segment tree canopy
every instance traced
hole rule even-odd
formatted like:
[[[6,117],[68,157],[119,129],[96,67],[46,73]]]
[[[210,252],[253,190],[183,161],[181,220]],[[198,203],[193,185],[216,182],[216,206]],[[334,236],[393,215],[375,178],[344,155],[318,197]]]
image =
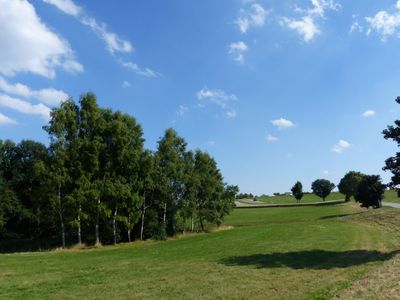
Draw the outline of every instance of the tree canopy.
[[[335,187],[335,184],[331,183],[329,180],[323,179],[318,179],[313,182],[311,187],[313,191],[313,193],[320,197],[325,201],[326,198],[331,192]]]
[[[356,195],[358,188],[359,185],[365,175],[359,172],[353,171],[349,171],[351,172],[346,173],[344,177],[341,180],[338,186],[339,192],[340,192],[345,195],[346,199],[346,201],[349,201],[351,197],[353,197]]]
[[[291,191],[293,195],[296,199],[299,202],[302,198],[304,194],[303,191],[303,187],[301,182],[297,181],[293,187],[292,186]]]
[[[361,206],[367,208],[371,207],[376,208],[381,208],[381,201],[383,197],[386,186],[382,183],[379,175],[365,175],[361,181],[358,187],[357,192],[355,196],[357,200],[361,203]]]
[[[389,171],[392,173],[391,181],[389,186],[393,188],[397,188],[399,197],[400,193],[399,187],[400,183],[400,152],[396,152],[395,155],[389,158],[385,162],[385,166],[382,170]],[[400,120],[395,120],[393,125],[389,125],[384,131],[383,129],[383,134],[385,139],[390,139],[396,142],[398,147],[400,146]],[[400,97],[398,97],[394,100],[400,105]]]

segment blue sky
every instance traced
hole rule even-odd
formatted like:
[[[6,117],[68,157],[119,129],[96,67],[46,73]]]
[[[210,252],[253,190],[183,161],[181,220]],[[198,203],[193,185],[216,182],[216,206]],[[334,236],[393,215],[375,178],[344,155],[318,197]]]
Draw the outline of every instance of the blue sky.
[[[400,45],[400,1],[392,0],[375,1],[311,0],[294,1],[242,0],[164,1],[0,0],[0,139],[20,140],[29,138],[47,143],[47,136],[41,128],[47,121],[49,109],[70,95],[78,100],[81,93],[92,90],[97,96],[100,105],[132,114],[144,128],[147,148],[154,149],[166,128],[173,127],[184,137],[191,149],[199,148],[207,151],[216,158],[227,183],[240,185],[241,191],[259,194],[288,191],[297,179],[302,181],[307,191],[315,178],[326,178],[336,183],[349,169],[380,175],[387,181],[391,176],[382,171],[384,160],[397,150],[394,143],[383,139],[381,131],[399,117],[400,107],[393,101],[400,93],[400,61],[398,57]]]

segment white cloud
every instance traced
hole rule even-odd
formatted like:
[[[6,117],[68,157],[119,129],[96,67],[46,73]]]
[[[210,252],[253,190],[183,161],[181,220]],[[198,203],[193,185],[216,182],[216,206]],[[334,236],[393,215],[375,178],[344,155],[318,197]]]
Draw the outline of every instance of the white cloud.
[[[232,56],[234,60],[240,63],[243,63],[244,61],[244,57],[243,53],[248,50],[248,46],[242,41],[238,41],[240,42],[232,43],[230,44],[228,53]]]
[[[298,32],[302,37],[305,42],[308,42],[315,38],[314,37],[320,33],[319,29],[316,25],[313,18],[309,16],[304,16],[303,18],[299,20],[286,18],[287,17],[283,18],[283,23],[287,25],[287,27]]]
[[[387,37],[395,34],[398,35],[400,26],[400,0],[395,5],[396,10],[392,13],[387,11],[379,11],[375,16],[371,17],[365,17],[366,21],[369,23],[369,27],[367,31],[367,35],[370,35],[374,31],[381,36],[382,41],[386,41]]]
[[[348,142],[344,140],[340,140],[337,144],[333,145],[332,149],[331,149],[332,151],[340,154],[341,153],[347,149],[351,147],[351,144]]]
[[[359,23],[358,20],[357,15],[354,15],[353,13],[352,20],[353,18],[352,24],[349,31],[351,33],[355,32],[359,32],[359,33],[363,32],[364,29],[363,28]]]
[[[222,90],[218,89],[210,89],[206,87],[204,87],[204,88],[197,92],[197,97],[198,101],[208,101],[215,104],[223,109],[227,118],[234,118],[238,115],[237,114],[236,110],[231,107],[231,103],[237,100],[237,96],[233,94],[229,94]],[[200,107],[204,107],[204,103],[200,103],[199,105]]]
[[[270,134],[268,134],[265,136],[265,140],[271,142],[278,141],[278,138]]]
[[[48,88],[37,90],[32,90],[27,86],[21,83],[11,84],[4,79],[4,78],[0,76],[0,90],[6,93],[21,96],[27,98],[34,98],[42,102],[52,105],[57,105],[64,101],[68,98],[67,94],[61,90],[57,90],[53,88]]]
[[[216,145],[216,142],[212,140],[211,140],[207,142],[208,145],[212,147]]]
[[[364,112],[363,112],[362,116],[365,117],[371,117],[375,115],[377,113],[373,110],[368,110]]]
[[[11,97],[7,95],[3,94],[0,93],[0,106],[9,108],[25,114],[40,115],[44,120],[48,120],[50,115],[50,108],[43,104],[42,103],[34,105],[29,102],[16,98]]]
[[[1,113],[0,114],[0,125],[13,125],[17,124],[16,120],[10,118]]]
[[[0,40],[2,41],[0,49],[0,73],[9,76],[14,76],[18,73],[23,72],[29,72],[50,78],[54,78],[58,67],[70,72],[79,72],[83,71],[83,66],[75,60],[74,54],[67,41],[60,37],[52,31],[41,21],[34,8],[28,1],[24,0],[12,1],[0,0]]]
[[[116,34],[107,30],[107,27],[105,23],[100,24],[93,18],[85,16],[79,20],[83,24],[88,26],[104,41],[106,45],[106,49],[112,54],[116,52],[129,53],[133,51],[133,46],[129,41],[122,39]]]
[[[183,105],[179,105],[179,107],[176,113],[176,115],[181,117],[185,114],[187,113],[188,109],[188,107]]]
[[[120,61],[120,62],[122,66],[131,70],[135,72],[136,74],[147,77],[148,78],[155,78],[159,76],[160,74],[148,68],[143,68],[145,69],[140,68],[136,63],[131,62],[127,61],[129,62]]]
[[[200,100],[208,100],[214,103],[223,108],[224,108],[228,105],[227,104],[233,101],[236,101],[237,99],[236,95],[232,94],[230,95],[225,92],[225,91],[218,89],[209,89],[206,87],[197,92],[197,99]]]
[[[232,109],[230,109],[230,110],[226,112],[226,117],[230,119],[233,118],[234,118],[238,115],[237,114],[236,110]]]
[[[310,0],[312,7],[308,9],[296,8],[296,12],[303,14],[302,18],[295,19],[283,17],[281,23],[282,26],[286,26],[290,29],[294,30],[302,37],[305,42],[309,42],[315,38],[321,31],[317,23],[317,19],[325,18],[326,11],[332,10],[337,11],[342,7],[333,0]]]
[[[106,23],[98,23],[94,18],[90,17],[85,13],[81,7],[77,5],[71,0],[42,0],[46,3],[50,4],[54,6],[65,13],[70,15],[76,18],[80,22],[93,30],[97,34],[99,38],[103,40],[106,45],[106,49],[113,55],[115,52],[128,53],[133,52],[133,47],[130,41],[121,38],[115,33],[108,30]]]
[[[268,12],[258,3],[252,3],[249,8],[243,9],[241,11],[241,16],[234,22],[238,25],[239,29],[242,33],[246,33],[250,27],[260,27],[264,25]]]
[[[75,4],[73,1],[69,0],[42,0],[46,3],[51,4],[55,6],[62,11],[67,14],[77,17],[81,14],[82,10],[82,8]]]
[[[131,86],[131,83],[126,80],[124,80],[122,84],[122,88],[127,88]]]
[[[324,170],[321,172],[325,175],[328,175],[329,173],[329,171],[328,170]]]
[[[295,126],[293,122],[287,119],[281,118],[279,119],[269,121],[280,130],[290,128]]]
[[[120,60],[122,59],[117,55],[119,54],[133,53],[134,49],[132,43],[128,40],[122,38],[117,34],[109,30],[108,29],[106,24],[98,21],[94,18],[87,15],[85,11],[79,6],[74,3],[73,0],[43,0],[43,1],[56,7],[60,10],[76,18],[81,23],[89,27],[106,45],[106,49],[121,65],[134,71],[136,74],[150,78],[158,77],[160,74],[148,68],[142,68],[133,62]]]

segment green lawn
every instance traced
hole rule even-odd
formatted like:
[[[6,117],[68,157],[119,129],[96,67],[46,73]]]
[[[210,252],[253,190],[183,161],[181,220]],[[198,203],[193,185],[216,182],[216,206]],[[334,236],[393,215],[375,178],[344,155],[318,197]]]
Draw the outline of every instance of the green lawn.
[[[374,223],[374,211],[367,211],[347,204],[338,206],[285,208],[237,209],[226,219],[225,225],[231,225],[233,229],[169,240],[164,242],[148,241],[94,249],[12,254],[0,254],[0,299],[122,299],[126,298],[137,299],[289,299],[327,299],[391,257],[399,247],[399,230],[386,230],[382,225],[385,219],[393,220],[400,216],[400,210],[387,208],[379,210],[380,222]],[[400,224],[396,221],[393,226]]]
[[[297,203],[296,199],[291,195],[284,195],[280,196],[260,197],[256,199],[265,203],[272,204],[293,203]],[[322,199],[314,194],[305,194],[300,202],[301,203],[303,203],[322,202]],[[342,200],[346,197],[342,194],[338,192],[332,192],[326,199],[326,201],[338,200]]]
[[[397,191],[393,190],[389,190],[391,191],[385,191],[383,202],[384,201],[398,203],[400,203],[400,199],[397,194]]]

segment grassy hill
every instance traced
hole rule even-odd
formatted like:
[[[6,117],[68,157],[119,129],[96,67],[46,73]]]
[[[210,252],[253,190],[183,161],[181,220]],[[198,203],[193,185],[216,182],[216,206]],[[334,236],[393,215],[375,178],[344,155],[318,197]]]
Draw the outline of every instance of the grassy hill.
[[[275,204],[292,203],[296,203],[296,199],[291,195],[283,195],[279,196],[266,196],[258,197],[257,200],[268,204]],[[322,199],[314,194],[305,194],[302,199],[300,203],[322,202]],[[342,200],[346,197],[342,194],[338,192],[332,192],[326,199],[326,201],[338,200]]]
[[[73,250],[31,253],[0,254],[0,299],[91,299],[129,298],[136,299],[232,299],[327,299],[343,290],[375,268],[380,266],[398,252],[399,243],[400,210],[386,208],[379,211],[381,218],[375,223],[374,211],[362,210],[351,204],[337,206],[236,210],[225,221],[226,230],[171,239],[167,241],[149,241],[85,250]],[[385,227],[385,220],[391,220],[393,225]]]

